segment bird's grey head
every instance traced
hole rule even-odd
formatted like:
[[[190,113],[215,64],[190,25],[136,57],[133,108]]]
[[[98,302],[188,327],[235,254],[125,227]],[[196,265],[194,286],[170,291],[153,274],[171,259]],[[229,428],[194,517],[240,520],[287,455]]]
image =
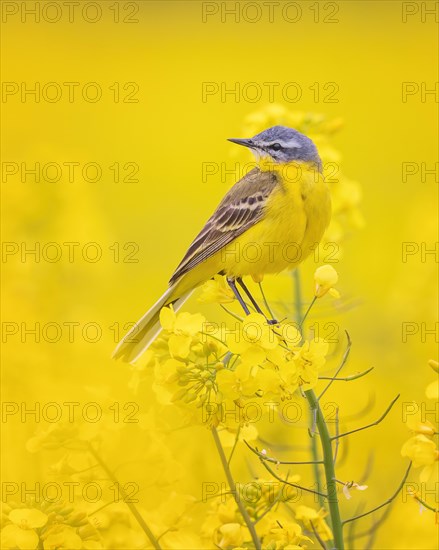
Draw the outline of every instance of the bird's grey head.
[[[310,162],[315,164],[320,171],[321,169],[321,161],[316,147],[311,139],[294,129],[287,127],[278,125],[267,129],[251,138],[245,139],[230,138],[229,141],[245,146],[251,149],[257,159],[264,157],[268,157],[276,163],[286,163],[294,161],[301,162]]]

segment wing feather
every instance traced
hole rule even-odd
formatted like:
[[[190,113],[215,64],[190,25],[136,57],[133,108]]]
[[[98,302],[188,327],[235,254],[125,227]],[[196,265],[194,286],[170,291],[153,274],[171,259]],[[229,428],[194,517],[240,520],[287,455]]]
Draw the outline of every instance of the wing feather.
[[[184,274],[217,252],[262,219],[264,210],[267,200],[278,183],[276,173],[269,171],[260,172],[259,168],[255,168],[249,172],[231,188],[190,246],[183,259],[170,279],[171,285]]]

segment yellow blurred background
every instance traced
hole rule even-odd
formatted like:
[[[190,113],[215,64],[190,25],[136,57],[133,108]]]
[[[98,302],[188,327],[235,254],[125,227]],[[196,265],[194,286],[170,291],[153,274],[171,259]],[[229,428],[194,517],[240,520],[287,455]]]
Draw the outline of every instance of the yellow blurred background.
[[[119,435],[107,435],[114,446],[107,456],[122,478],[139,484],[140,506],[150,513],[164,505],[172,491],[201,499],[201,482],[224,480],[208,431],[201,427],[168,432],[159,442],[150,435],[155,396],[146,383],[133,395],[130,368],[110,360],[111,352],[126,323],[135,321],[156,299],[195,234],[234,181],[233,175],[202,177],[207,163],[226,163],[229,169],[236,160],[228,137],[242,137],[248,116],[277,104],[291,112],[316,113],[345,122],[331,144],[342,154],[343,172],[361,185],[364,226],[345,234],[337,268],[343,307],[332,307],[330,299],[314,311],[318,319],[330,318],[351,336],[353,344],[348,373],[375,367],[372,373],[357,382],[334,384],[329,400],[340,404],[340,416],[351,417],[372,401],[373,405],[349,427],[377,419],[397,392],[402,396],[384,423],[352,438],[340,475],[342,479],[360,479],[371,452],[374,460],[368,479],[368,509],[392,495],[407,466],[399,451],[409,432],[403,422],[404,402],[426,403],[425,386],[435,377],[426,362],[437,356],[437,174],[429,174],[437,161],[437,94],[431,93],[437,81],[437,30],[433,16],[423,11],[435,2],[364,1],[275,3],[182,1],[82,2],[71,13],[64,2],[3,2],[2,45],[3,86],[2,107],[2,214],[3,328],[2,375],[3,401],[13,404],[2,424],[2,480],[30,484],[51,480],[49,469],[55,458],[49,451],[33,454],[25,446],[34,433],[48,424],[19,416],[25,406],[55,402],[97,403],[107,412],[112,403],[138,403],[140,424],[125,424]],[[374,543],[376,549],[435,548],[437,530],[433,515],[401,495]],[[264,287],[270,300],[292,301],[293,290],[289,275],[268,278]],[[138,548],[128,524],[106,539],[106,548]],[[314,263],[311,258],[301,270],[305,301],[312,299]],[[235,475],[245,477],[250,459],[241,447]],[[218,315],[216,307],[201,306],[194,297],[187,307],[211,317]],[[342,504],[342,513],[351,516],[357,503]],[[207,508],[199,507],[187,516],[204,517]],[[195,541],[176,542],[173,548],[191,548]],[[38,176],[24,173],[38,163]],[[411,480],[419,484],[417,471],[412,471]],[[28,332],[35,324],[39,339]],[[429,499],[438,507],[438,493]],[[37,245],[37,254],[25,253]]]

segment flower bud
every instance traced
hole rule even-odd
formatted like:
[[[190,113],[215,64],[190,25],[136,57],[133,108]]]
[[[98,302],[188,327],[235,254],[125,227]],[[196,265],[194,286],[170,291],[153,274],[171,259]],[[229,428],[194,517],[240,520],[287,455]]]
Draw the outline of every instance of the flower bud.
[[[334,294],[334,292],[330,292],[331,290],[334,291],[333,287],[338,281],[338,275],[336,271],[332,266],[328,265],[323,265],[316,269],[314,275],[314,279],[316,284],[315,295],[318,298],[320,298],[329,292],[336,297],[335,293],[338,294],[336,290]]]

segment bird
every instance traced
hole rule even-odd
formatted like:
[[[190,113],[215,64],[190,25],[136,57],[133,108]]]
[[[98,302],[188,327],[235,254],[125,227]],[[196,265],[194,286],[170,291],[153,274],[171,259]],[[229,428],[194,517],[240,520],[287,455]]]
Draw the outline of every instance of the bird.
[[[170,278],[167,290],[128,332],[116,347],[112,357],[134,364],[148,348],[162,330],[159,319],[161,308],[172,305],[175,311],[179,309],[195,288],[219,274],[226,276],[227,281],[246,314],[250,312],[236,285],[240,285],[258,312],[263,313],[243,282],[243,277],[250,276],[259,283],[266,274],[273,274],[297,267],[315,248],[323,236],[331,218],[331,202],[329,188],[323,176],[322,163],[315,145],[311,139],[297,130],[286,126],[276,125],[265,130],[250,138],[229,138],[230,142],[251,149],[257,164],[231,187],[191,244],[183,258]]]

